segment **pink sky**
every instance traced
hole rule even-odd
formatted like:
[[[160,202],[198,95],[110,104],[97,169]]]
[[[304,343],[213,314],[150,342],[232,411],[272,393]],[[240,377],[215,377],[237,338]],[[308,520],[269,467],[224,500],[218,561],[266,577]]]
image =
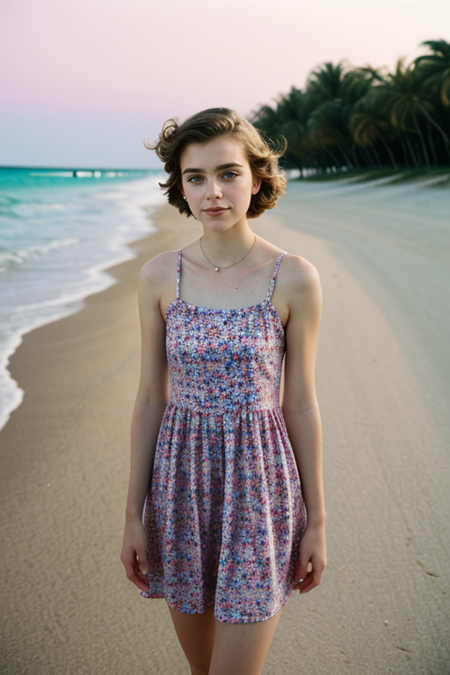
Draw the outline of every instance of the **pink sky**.
[[[37,165],[133,166],[137,167],[158,166],[157,161],[142,145],[143,137],[155,138],[165,118],[172,116],[183,118],[201,109],[219,105],[235,108],[246,114],[294,86],[303,87],[309,72],[320,62],[347,59],[354,65],[386,65],[393,70],[398,56],[405,55],[409,61],[426,51],[418,45],[425,40],[450,37],[442,31],[450,26],[450,0],[316,0],[229,0],[220,3],[209,0],[76,0],[3,0],[0,10],[0,85],[1,99],[0,164]]]

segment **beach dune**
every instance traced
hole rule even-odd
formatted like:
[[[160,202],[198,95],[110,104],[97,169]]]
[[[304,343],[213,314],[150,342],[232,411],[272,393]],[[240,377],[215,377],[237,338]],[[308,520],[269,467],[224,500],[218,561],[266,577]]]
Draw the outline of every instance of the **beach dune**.
[[[449,645],[450,469],[448,404],[450,321],[448,290],[450,283],[449,191],[415,186],[361,185],[350,183],[303,183],[289,183],[288,192],[273,211],[252,222],[255,231],[289,252],[307,257],[319,270],[325,298],[317,368],[317,387],[324,428],[324,455],[329,561],[321,586],[305,596],[293,593],[285,608],[264,668],[264,674],[447,674]],[[174,633],[165,600],[144,600],[126,578],[119,560],[128,474],[130,419],[138,382],[140,343],[136,295],[139,269],[146,260],[162,251],[183,247],[200,234],[199,224],[166,206],[152,216],[159,231],[133,245],[137,258],[109,270],[119,283],[88,299],[83,311],[29,333],[11,360],[10,371],[26,395],[0,434],[0,464],[2,627],[1,671],[8,675],[188,673],[189,668]]]

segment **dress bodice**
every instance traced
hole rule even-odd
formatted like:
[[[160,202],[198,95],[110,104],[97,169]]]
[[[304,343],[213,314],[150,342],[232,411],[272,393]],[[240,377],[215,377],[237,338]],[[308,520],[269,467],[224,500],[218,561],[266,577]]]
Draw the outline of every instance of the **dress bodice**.
[[[181,251],[178,252],[177,297],[169,306],[166,315],[166,345],[170,378],[170,404],[191,409],[203,413],[228,413],[247,408],[257,410],[279,408],[279,393],[282,363],[285,349],[284,329],[278,314],[271,301],[278,269],[284,253],[279,256],[273,271],[270,286],[266,297],[261,303],[248,307],[236,309],[214,309],[195,306],[182,300],[180,296]]]

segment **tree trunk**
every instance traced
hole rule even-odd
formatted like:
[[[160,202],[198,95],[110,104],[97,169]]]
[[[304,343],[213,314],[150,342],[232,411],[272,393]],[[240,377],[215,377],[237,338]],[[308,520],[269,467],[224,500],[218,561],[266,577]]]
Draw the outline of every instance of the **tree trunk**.
[[[340,168],[340,163],[337,157],[331,151],[331,150],[324,145],[322,144],[323,149],[331,156],[335,163],[336,168]]]
[[[416,103],[418,107],[421,111],[438,130],[441,134],[444,140],[445,146],[450,160],[450,154],[449,139],[442,128],[435,121],[426,110],[420,103]]]
[[[351,148],[351,150],[353,158],[355,164],[358,169],[361,169],[361,166],[359,161],[358,160],[356,150],[356,144],[357,143],[353,142]]]
[[[358,145],[357,148],[361,154],[362,158],[363,164],[361,168],[363,169],[367,169],[368,167],[368,163],[370,163],[370,158],[364,148],[364,147]]]
[[[419,165],[416,157],[413,150],[409,137],[409,136],[406,132],[405,136],[406,142],[409,149],[414,162],[415,168],[419,168]]]
[[[422,130],[417,122],[416,113],[416,112],[413,107],[413,117],[414,123],[420,138],[420,142],[422,143],[423,156],[425,157],[425,164],[427,165],[427,169],[431,168],[430,167],[430,158],[428,154],[427,145],[423,136]]]
[[[434,166],[438,166],[437,156],[435,148],[432,137],[430,121],[427,117],[427,125],[428,137],[429,143],[433,157],[433,162]]]
[[[363,146],[361,149],[365,156],[366,167],[364,168],[368,169],[371,168],[375,168],[373,164],[373,159],[370,154],[367,148],[368,147]]]
[[[379,132],[378,134],[380,139],[384,145],[391,159],[393,166],[397,169],[399,168],[392,151],[391,150],[388,144],[383,137],[383,135]]]
[[[371,148],[375,156],[378,163],[379,168],[382,169],[382,166],[380,158],[378,153],[375,147],[375,145],[371,145]]]
[[[426,165],[428,170],[430,167],[430,163],[428,153],[423,135],[419,125],[418,125],[416,117],[415,110],[413,109],[412,113],[414,124],[419,135],[425,160]]]
[[[355,168],[350,158],[346,152],[345,151],[343,146],[342,145],[338,145],[338,146],[342,153],[347,164],[349,169],[353,169]]]
[[[371,148],[370,144],[364,147],[369,158],[370,164],[370,168],[374,169],[375,170],[377,169],[376,162],[370,152]]]
[[[409,164],[408,160],[407,151],[406,145],[404,140],[403,135],[400,131],[398,134],[401,144],[404,157],[404,162],[405,168],[408,168]]]

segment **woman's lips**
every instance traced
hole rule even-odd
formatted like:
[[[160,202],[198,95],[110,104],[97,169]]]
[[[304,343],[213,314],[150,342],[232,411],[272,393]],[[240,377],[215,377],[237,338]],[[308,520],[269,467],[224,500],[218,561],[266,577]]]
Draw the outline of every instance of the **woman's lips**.
[[[203,211],[207,214],[211,216],[216,216],[221,215],[226,212],[229,208],[221,207],[215,207],[217,208],[212,208],[206,209]]]

